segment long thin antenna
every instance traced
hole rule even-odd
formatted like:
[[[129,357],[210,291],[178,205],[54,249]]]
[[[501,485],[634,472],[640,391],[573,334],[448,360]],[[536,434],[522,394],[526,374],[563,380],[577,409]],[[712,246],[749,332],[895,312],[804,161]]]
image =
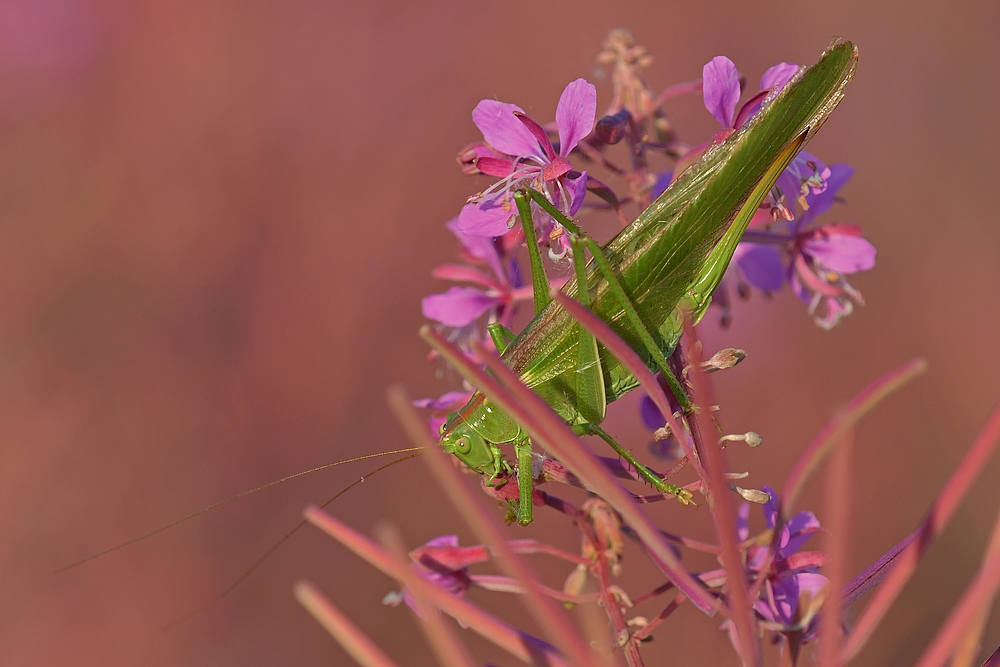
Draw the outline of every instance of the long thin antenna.
[[[57,569],[53,574],[58,574],[74,568],[110,553],[139,542],[228,503],[295,478],[341,465],[382,456],[412,452],[422,449],[419,446],[360,456],[324,465],[290,475],[236,495],[208,506],[148,533],[130,540]]]
[[[204,603],[165,625],[161,628],[161,632],[167,632],[180,625],[203,611],[210,606],[220,602],[236,588],[247,578],[270,556],[301,528],[307,524],[307,520],[302,520],[274,544],[217,597],[209,602]],[[417,451],[408,455],[394,460],[375,469],[351,483],[321,505],[321,509],[326,507],[349,490],[362,483],[368,478],[396,464],[422,455],[423,451]],[[398,453],[422,450],[424,447],[415,447],[398,451]]]

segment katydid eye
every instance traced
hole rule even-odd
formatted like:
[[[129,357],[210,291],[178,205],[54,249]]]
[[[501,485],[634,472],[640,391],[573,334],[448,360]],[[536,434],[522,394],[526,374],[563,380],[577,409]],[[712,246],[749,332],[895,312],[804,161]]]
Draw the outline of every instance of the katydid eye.
[[[472,447],[472,443],[470,439],[466,436],[460,436],[455,442],[455,449],[457,453],[462,454],[467,454],[471,451]]]

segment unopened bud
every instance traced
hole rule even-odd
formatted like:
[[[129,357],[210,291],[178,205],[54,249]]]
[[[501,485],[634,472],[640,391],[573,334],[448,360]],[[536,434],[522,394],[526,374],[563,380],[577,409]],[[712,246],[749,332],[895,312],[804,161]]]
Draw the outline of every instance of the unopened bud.
[[[725,447],[727,442],[733,442],[744,441],[752,448],[756,448],[762,444],[762,439],[760,435],[753,431],[749,431],[743,434],[733,434],[720,437],[719,442],[720,446]]]
[[[579,564],[569,575],[566,580],[563,587],[563,592],[569,595],[578,596],[582,594],[587,580],[588,571],[587,566],[583,564]],[[571,607],[570,602],[565,605]]]
[[[725,370],[735,366],[746,358],[747,354],[745,350],[734,348],[724,348],[716,353],[710,358],[702,363],[702,369],[707,373],[712,373],[721,370]]]
[[[610,145],[616,144],[623,139],[631,116],[627,110],[623,108],[616,114],[603,117],[596,122],[595,134],[598,140],[605,144]]]
[[[771,500],[769,493],[756,489],[746,489],[734,485],[734,490],[742,497],[746,500],[758,504],[765,504]]]

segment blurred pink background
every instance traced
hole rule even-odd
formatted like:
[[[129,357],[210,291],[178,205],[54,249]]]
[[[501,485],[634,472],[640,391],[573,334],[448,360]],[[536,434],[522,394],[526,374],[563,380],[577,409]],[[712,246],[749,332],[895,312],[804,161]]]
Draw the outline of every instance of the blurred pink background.
[[[294,580],[311,579],[404,664],[427,664],[428,654],[407,611],[379,605],[394,584],[312,528],[304,529],[229,597],[166,634],[159,627],[214,597],[299,519],[303,506],[325,500],[374,464],[335,469],[253,496],[67,573],[53,570],[251,487],[315,465],[407,444],[384,406],[384,388],[399,381],[420,397],[455,387],[451,374],[439,381],[417,336],[421,296],[445,289],[429,272],[453,256],[454,240],[443,226],[478,185],[458,173],[455,151],[478,137],[469,113],[481,97],[516,102],[541,121],[551,120],[562,86],[579,75],[594,79],[594,58],[610,28],[627,27],[657,58],[647,77],[655,87],[696,78],[707,59],[726,53],[754,82],[771,63],[813,63],[834,34],[858,42],[862,61],[845,101],[810,148],[829,162],[848,161],[857,169],[836,217],[861,224],[879,251],[877,268],[855,280],[868,304],[830,334],[816,328],[790,293],[737,308],[734,326],[722,333],[708,317],[702,332],[712,346],[736,345],[750,350],[745,365],[714,377],[728,431],[758,430],[766,444],[754,453],[732,448],[732,468],[752,470],[751,483],[780,485],[802,447],[839,405],[876,376],[916,355],[929,359],[930,372],[883,404],[858,430],[855,460],[852,576],[912,530],[1000,396],[999,226],[997,222],[999,7],[993,2],[546,3],[106,2],[75,0],[1,0],[0,11],[0,660],[5,665],[338,665],[350,659],[290,597]],[[999,499],[1000,462],[993,462],[857,665],[895,665],[913,662],[977,566]],[[472,540],[417,461],[380,474],[338,500],[332,511],[365,532],[383,517],[399,525],[412,546],[449,531]],[[684,607],[645,651],[650,664],[736,664],[714,621]],[[696,96],[668,106],[685,139],[700,142],[715,128]],[[708,537],[708,514],[670,505],[654,510],[670,529]],[[543,535],[574,551],[577,539],[563,518],[544,511],[523,535]],[[633,551],[626,555],[624,585],[636,593],[661,580]],[[613,426],[624,441],[645,444],[632,403]],[[515,600],[477,592],[472,598],[513,620],[523,615]],[[470,635],[480,660],[514,662]],[[567,568],[536,559],[549,582],[559,586]],[[986,637],[991,649],[1000,642],[1000,622],[992,620]],[[820,483],[804,503],[822,511]],[[608,103],[609,84],[598,80],[599,109]]]

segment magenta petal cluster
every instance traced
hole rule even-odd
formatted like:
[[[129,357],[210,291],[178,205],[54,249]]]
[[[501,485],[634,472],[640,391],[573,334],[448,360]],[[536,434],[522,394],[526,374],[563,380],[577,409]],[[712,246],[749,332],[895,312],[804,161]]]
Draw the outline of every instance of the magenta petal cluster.
[[[862,236],[859,226],[839,222],[815,225],[815,218],[829,210],[838,198],[838,193],[852,176],[854,170],[847,164],[835,164],[828,167],[811,154],[803,151],[779,178],[776,190],[779,194],[768,211],[764,208],[751,220],[749,234],[753,239],[762,238],[768,242],[741,242],[734,255],[734,264],[743,283],[765,292],[774,292],[787,280],[795,294],[809,305],[808,312],[821,328],[830,329],[853,310],[855,304],[864,305],[863,297],[848,281],[847,276],[874,268],[877,249]],[[774,225],[774,216],[788,230],[782,233]],[[790,208],[784,205],[788,194],[794,195]]]
[[[469,326],[484,315],[489,314],[508,327],[513,314],[513,304],[531,298],[530,290],[522,290],[516,267],[511,261],[502,259],[492,239],[484,237],[466,235],[460,228],[460,222],[456,219],[445,224],[459,240],[468,255],[486,264],[492,271],[492,276],[473,266],[448,264],[438,267],[434,272],[435,277],[461,282],[470,283],[476,286],[453,286],[444,292],[425,297],[422,302],[423,316],[449,327],[460,328]]]
[[[739,74],[735,64],[726,56],[716,56],[703,67],[703,99],[706,108],[723,127],[729,129],[738,128],[757,112],[768,95],[782,89],[800,69],[797,64],[784,62],[767,69],[761,79],[760,91],[752,97],[737,111],[741,90]]]
[[[735,109],[741,95],[741,89],[738,72],[733,62],[725,56],[716,56],[703,67],[703,97],[706,108],[721,125],[728,128],[733,126]]]
[[[799,512],[783,526],[776,552],[770,564],[766,580],[759,597],[754,604],[754,608],[761,617],[785,630],[802,630],[805,638],[810,638],[814,631],[815,612],[822,592],[830,580],[818,573],[818,568],[825,563],[826,557],[818,552],[801,552],[802,548],[811,535],[821,530],[819,522],[811,512]],[[769,546],[752,546],[748,554],[748,566],[751,572],[757,572],[767,563]],[[773,489],[766,486],[762,489],[772,498],[763,507],[768,528],[774,528],[777,514],[777,497]],[[739,537],[743,540],[749,538],[748,519],[750,504],[744,504],[741,508],[738,524]]]
[[[848,281],[846,276],[874,268],[877,249],[862,237],[861,229],[855,225],[844,223],[832,223],[813,228],[812,221],[815,216],[828,210],[834,202],[838,192],[853,174],[853,169],[847,164],[836,164],[831,166],[824,191],[804,196],[808,208],[794,221],[792,230],[794,241],[791,264],[790,279],[793,290],[799,298],[809,304],[809,311],[818,325],[828,330],[853,311],[854,304],[863,305],[863,297]]]
[[[464,152],[473,155],[478,172],[501,179],[483,192],[470,199],[458,217],[458,229],[470,236],[494,237],[507,233],[517,212],[512,199],[513,191],[522,185],[527,185],[545,193],[560,210],[569,215],[574,215],[582,204],[587,184],[587,173],[574,171],[567,156],[593,129],[596,117],[596,87],[581,78],[570,83],[561,94],[556,111],[556,122],[559,139],[558,149],[552,143],[543,127],[528,116],[517,105],[491,100],[482,100],[473,111],[473,121],[483,134],[488,151],[481,148],[467,147]]]
[[[489,559],[489,554],[484,546],[460,547],[458,537],[454,535],[447,535],[434,538],[409,553],[416,570],[432,583],[458,596],[464,595],[472,584],[468,570],[469,565],[485,562]],[[387,595],[383,602],[394,606],[403,600],[415,613],[419,612],[409,591],[405,588],[402,592]]]

